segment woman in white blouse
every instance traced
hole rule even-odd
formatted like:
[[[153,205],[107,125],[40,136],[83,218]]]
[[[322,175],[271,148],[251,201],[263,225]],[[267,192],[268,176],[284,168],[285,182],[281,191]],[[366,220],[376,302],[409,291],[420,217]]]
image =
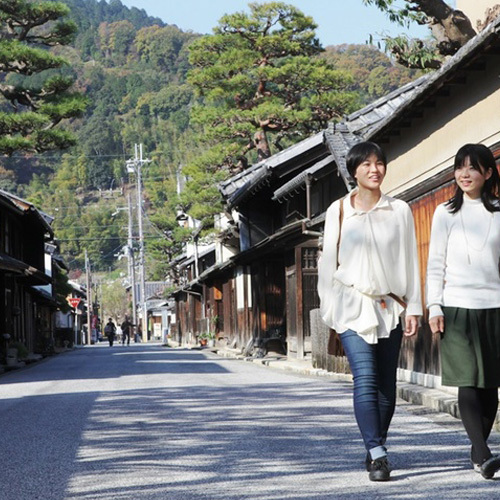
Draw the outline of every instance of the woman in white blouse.
[[[405,202],[384,195],[381,191],[387,165],[385,154],[379,146],[370,142],[362,142],[354,146],[346,157],[347,169],[357,183],[357,188],[341,200],[335,201],[327,210],[325,224],[322,255],[319,264],[318,289],[321,315],[326,324],[337,331],[350,364],[354,385],[354,412],[367,451],[366,466],[371,481],[385,481],[391,479],[385,444],[396,401],[396,372],[403,331],[406,336],[415,335],[418,327],[418,316],[422,314],[421,296],[414,222],[410,208]],[[403,328],[400,321],[407,306]]]
[[[461,418],[472,445],[471,450],[471,460],[474,470],[490,480],[500,468],[500,457],[492,455],[487,443],[497,412],[500,381],[500,207],[498,196],[500,189],[500,180],[493,154],[486,146],[479,144],[467,144],[457,151],[454,163],[454,172],[457,188],[454,197],[447,202],[438,206],[433,217],[427,274],[427,305],[429,309],[429,322],[432,333],[441,334],[441,368],[443,385],[458,387],[458,402]]]

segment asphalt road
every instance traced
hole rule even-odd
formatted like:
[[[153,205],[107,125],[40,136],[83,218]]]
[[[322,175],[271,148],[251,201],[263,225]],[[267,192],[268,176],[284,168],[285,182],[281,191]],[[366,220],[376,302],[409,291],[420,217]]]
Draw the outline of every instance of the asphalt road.
[[[363,469],[364,452],[352,411],[350,383],[293,374],[238,360],[222,358],[207,351],[171,349],[149,344],[108,347],[104,344],[70,351],[26,368],[0,376],[0,500],[82,500],[107,499],[226,500],[421,499],[500,499],[500,480],[486,481],[471,470],[468,460],[468,444],[459,422],[447,415],[431,413],[403,402],[398,406],[388,444],[394,469],[390,483],[371,483]],[[492,437],[496,450],[500,451],[499,435]]]

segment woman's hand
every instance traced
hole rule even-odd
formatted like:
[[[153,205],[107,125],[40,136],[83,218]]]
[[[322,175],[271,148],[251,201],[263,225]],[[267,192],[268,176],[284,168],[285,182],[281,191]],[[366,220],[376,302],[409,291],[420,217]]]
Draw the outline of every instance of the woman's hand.
[[[443,315],[439,315],[434,317],[429,320],[429,325],[432,333],[435,334],[444,333],[444,317]]]
[[[418,316],[411,315],[407,315],[405,319],[405,326],[404,335],[410,337],[408,336],[412,336],[416,334],[418,329]]]

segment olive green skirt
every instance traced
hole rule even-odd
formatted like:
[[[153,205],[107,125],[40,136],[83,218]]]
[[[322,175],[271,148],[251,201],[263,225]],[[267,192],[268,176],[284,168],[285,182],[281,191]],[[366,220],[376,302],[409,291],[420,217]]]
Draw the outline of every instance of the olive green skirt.
[[[487,388],[500,387],[500,308],[479,310],[453,307],[443,307],[445,319],[445,332],[442,336],[441,343],[441,356],[442,384],[449,386]]]

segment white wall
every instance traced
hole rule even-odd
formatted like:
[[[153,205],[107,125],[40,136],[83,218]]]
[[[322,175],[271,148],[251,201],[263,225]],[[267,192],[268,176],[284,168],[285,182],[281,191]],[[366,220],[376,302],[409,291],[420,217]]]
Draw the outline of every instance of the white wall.
[[[477,31],[477,22],[479,19],[482,23],[485,18],[485,13],[488,8],[492,7],[497,4],[500,4],[500,0],[456,0],[456,8],[464,12],[469,18],[472,24],[473,28]]]
[[[391,196],[397,195],[452,166],[454,157],[458,149],[465,143],[482,143],[489,147],[500,141],[500,81],[498,75],[500,57],[496,57],[489,61],[487,69],[483,72],[467,73],[467,84],[453,87],[449,96],[436,99],[436,108],[423,108],[424,118],[411,120],[411,128],[401,130],[401,136],[392,138],[389,145],[384,146],[389,155],[387,175],[384,184],[384,191]]]

